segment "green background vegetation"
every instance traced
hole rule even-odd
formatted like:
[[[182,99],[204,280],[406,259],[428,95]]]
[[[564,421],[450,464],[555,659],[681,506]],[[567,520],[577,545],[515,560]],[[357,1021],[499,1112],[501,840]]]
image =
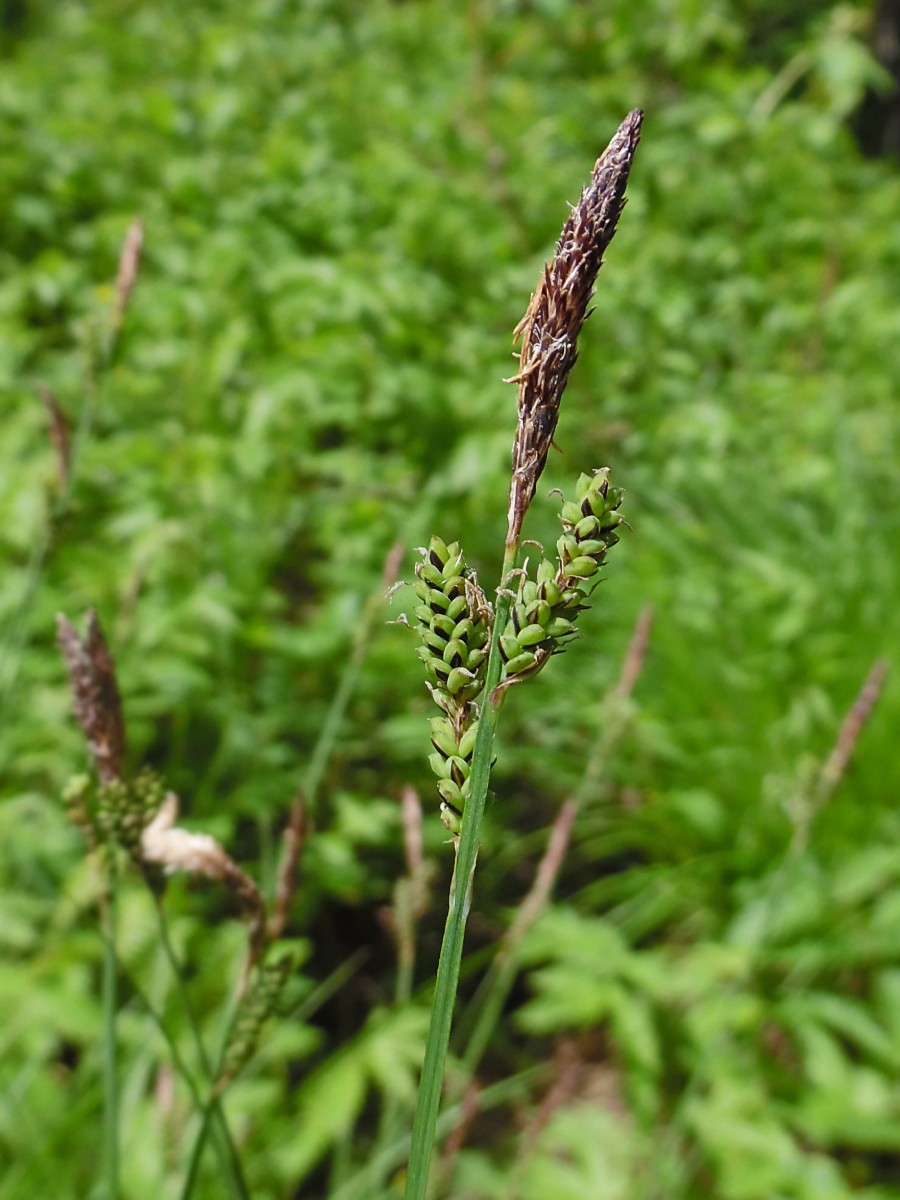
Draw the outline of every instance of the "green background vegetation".
[[[651,646],[620,737],[583,809],[552,907],[522,948],[522,973],[479,1073],[484,1084],[523,1078],[473,1129],[455,1164],[452,1196],[489,1200],[900,1197],[900,616],[900,180],[896,159],[864,159],[850,128],[864,95],[891,85],[867,50],[872,8],[769,0],[488,0],[353,4],[332,0],[7,0],[0,8],[0,879],[0,1198],[100,1196],[100,961],[95,879],[59,796],[86,759],[54,637],[54,614],[97,607],[118,661],[134,767],[149,762],[180,795],[190,828],[211,831],[270,890],[280,831],[391,545],[419,546],[433,532],[461,542],[486,587],[500,570],[514,405],[510,335],[596,156],[631,107],[647,110],[625,215],[607,258],[549,466],[525,532],[551,545],[558,524],[545,490],[608,463],[634,529],[616,550],[580,643],[506,703],[470,933],[466,999],[529,884],[556,811],[580,780],[639,610],[654,607]],[[396,1164],[374,1179],[357,1175],[376,1147],[381,1112],[410,1112],[451,862],[427,764],[429,704],[411,634],[379,621],[327,774],[288,932],[306,946],[295,1001],[363,946],[369,954],[350,982],[307,1022],[276,1021],[227,1103],[254,1197],[397,1196]],[[123,1183],[128,1200],[177,1196],[191,1130],[188,1095],[169,1083],[167,1047],[123,987]],[[216,1037],[245,936],[220,888],[173,882],[167,904],[208,1038]],[[398,795],[410,783],[424,796],[427,852],[438,863],[411,1005],[392,1007],[396,951],[381,913],[404,869]],[[122,961],[187,1040],[145,893],[136,885],[122,896]],[[136,212],[146,221],[145,254],[113,369],[94,380],[85,347],[110,303],[120,242]],[[814,776],[876,655],[895,665],[842,785],[815,813]],[[39,383],[49,385],[82,435],[69,503],[61,506]],[[561,1046],[580,1063],[579,1079],[524,1158],[521,1136],[552,1084]],[[211,1155],[197,1195],[222,1195]]]

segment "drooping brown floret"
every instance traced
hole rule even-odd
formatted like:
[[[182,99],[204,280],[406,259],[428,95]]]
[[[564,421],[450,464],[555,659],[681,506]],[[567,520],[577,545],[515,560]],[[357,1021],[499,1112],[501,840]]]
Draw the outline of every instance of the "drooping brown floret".
[[[87,615],[87,636],[81,639],[67,618],[60,613],[57,618],[58,639],[69,673],[73,694],[74,715],[84,730],[90,751],[95,761],[101,785],[106,785],[120,778],[126,743],[121,701],[113,660],[102,632],[95,612],[92,608]]]
[[[251,965],[255,964],[262,950],[266,934],[266,914],[265,901],[256,884],[230,857],[216,840],[209,834],[192,832],[174,825],[179,815],[179,802],[175,793],[168,793],[160,809],[143,830],[141,838],[141,854],[144,862],[162,868],[166,874],[185,872],[221,881],[236,900],[249,927],[251,946]]]
[[[625,190],[634,153],[639,140],[643,113],[636,109],[629,114],[594,167],[591,180],[563,227],[552,262],[545,267],[544,275],[515,334],[522,339],[519,371],[509,382],[517,382],[519,419],[513,453],[513,471],[510,489],[507,545],[518,543],[525,513],[532,499],[554,437],[562,394],[577,356],[577,339],[585,320],[603,255],[615,232],[625,201]]]

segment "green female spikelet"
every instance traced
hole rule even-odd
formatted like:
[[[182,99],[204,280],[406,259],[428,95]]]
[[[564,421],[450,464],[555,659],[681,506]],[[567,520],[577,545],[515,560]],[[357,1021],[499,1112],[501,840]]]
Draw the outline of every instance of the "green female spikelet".
[[[469,769],[478,726],[473,701],[483,691],[492,613],[474,574],[468,569],[458,543],[447,545],[438,537],[433,537],[428,547],[421,550],[423,561],[416,566],[417,581],[413,586],[421,602],[415,609],[423,644],[418,650],[430,678],[427,685],[445,716],[431,720],[433,753],[428,760],[438,779],[442,815],[447,828],[457,832],[468,788]]]
[[[588,607],[587,601],[607,552],[619,539],[615,530],[623,522],[618,511],[624,491],[608,487],[608,468],[601,468],[592,476],[582,475],[576,486],[577,501],[563,501],[561,513],[563,532],[557,542],[558,562],[556,566],[543,557],[533,580],[522,574],[516,599],[510,610],[510,618],[498,642],[504,666],[502,686],[521,681],[537,673],[553,654],[561,652],[576,633],[575,618]]]
[[[230,1083],[251,1058],[257,1049],[265,1023],[277,1010],[283,990],[294,965],[290,955],[283,955],[274,961],[261,965],[253,985],[242,999],[233,1030],[229,1039],[216,1089],[219,1093]]]

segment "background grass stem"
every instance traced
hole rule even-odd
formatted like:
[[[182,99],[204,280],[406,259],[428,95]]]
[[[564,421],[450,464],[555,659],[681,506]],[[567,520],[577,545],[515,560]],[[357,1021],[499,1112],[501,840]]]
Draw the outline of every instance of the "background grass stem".
[[[172,944],[160,897],[155,897],[155,906],[160,940],[175,980],[181,1004],[190,1028],[201,1067],[212,1088],[215,1083],[212,1064],[205,1046],[195,1011],[188,994],[182,968]],[[219,1094],[213,1092],[208,1105],[216,1125],[215,1143],[220,1166],[233,1196],[246,1200],[249,1194],[237,1149],[226,1118]],[[196,1092],[194,1096],[199,1108],[203,1104]]]
[[[111,847],[106,884],[107,889],[104,903],[106,932],[102,988],[103,1032],[103,1078],[104,1098],[103,1137],[104,1151],[103,1156],[105,1185],[107,1200],[119,1200],[118,1088],[117,1035],[116,1025],[118,1001],[118,968],[116,942],[117,934],[117,876],[115,860],[115,847]]]

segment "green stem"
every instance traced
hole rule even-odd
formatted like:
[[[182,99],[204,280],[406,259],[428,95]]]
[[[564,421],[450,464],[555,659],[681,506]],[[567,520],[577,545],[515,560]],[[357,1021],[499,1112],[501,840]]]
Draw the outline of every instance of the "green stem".
[[[478,1014],[477,1020],[465,1050],[463,1061],[466,1078],[471,1077],[476,1071],[496,1026],[518,971],[516,960],[512,954],[502,952],[492,965],[486,977],[484,1001]]]
[[[160,940],[175,979],[181,1003],[189,1024],[201,1066],[211,1086],[215,1083],[212,1066],[202,1036],[194,1009],[189,997],[181,966],[176,955],[170,939],[160,897],[154,896]],[[249,1192],[244,1178],[239,1156],[218,1094],[213,1093],[205,1108],[209,1108],[216,1121],[217,1136],[215,1140],[215,1146],[220,1165],[228,1181],[232,1195],[243,1200],[249,1200]]]
[[[330,1200],[367,1200],[375,1194],[379,1181],[402,1164],[409,1157],[411,1141],[408,1133],[382,1151],[376,1153],[367,1164],[339,1189],[331,1194]],[[545,1079],[547,1071],[545,1065],[537,1065],[485,1089],[479,1094],[478,1111],[484,1112],[528,1093],[532,1085]],[[460,1103],[452,1106],[442,1113],[436,1124],[436,1132],[442,1137],[448,1135],[456,1126],[462,1115],[463,1107]]]
[[[215,1067],[210,1073],[210,1092],[206,1102],[201,1109],[201,1123],[193,1144],[188,1169],[181,1192],[181,1200],[189,1200],[195,1186],[212,1119],[217,1111],[221,1114],[221,1093],[216,1090],[216,1081],[220,1074],[239,1008],[240,1002],[238,998],[233,1004],[225,1024],[224,1032]],[[248,1193],[241,1177],[239,1185],[243,1188],[242,1196],[246,1198]],[[221,1120],[224,1124],[224,1113]]]
[[[103,1126],[104,1136],[104,1170],[106,1185],[106,1200],[118,1200],[119,1190],[118,1099],[117,1045],[116,1026],[118,1001],[117,988],[117,974],[118,968],[116,947],[117,925],[117,886],[115,857],[116,848],[113,843],[109,848],[109,866],[107,879],[106,912],[106,941],[102,984],[104,1112]]]
[[[207,1102],[201,1110],[201,1125],[195,1138],[193,1146],[187,1174],[181,1192],[181,1200],[188,1200],[192,1193],[197,1179],[200,1164],[207,1137],[213,1109],[211,1102]]]
[[[288,1020],[305,1021],[351,978],[368,956],[368,950],[363,948],[342,964],[288,1016]],[[194,1141],[187,1173],[181,1192],[181,1200],[189,1200],[195,1184],[213,1113],[216,1106],[221,1106],[222,1093],[214,1093],[203,1107],[201,1124]],[[238,1007],[236,1004],[226,1023],[215,1074],[218,1078],[229,1042]]]
[[[405,1200],[425,1200],[441,1097],[445,1062],[454,1010],[473,875],[478,851],[480,828],[485,808],[493,751],[493,744],[502,703],[502,694],[492,701],[492,694],[500,679],[502,663],[499,651],[499,637],[508,619],[511,597],[503,592],[508,575],[515,565],[517,545],[507,545],[497,600],[484,695],[457,853],[449,908],[441,950],[429,1030],[413,1128]]]
[[[286,1017],[287,1021],[305,1022],[319,1010],[359,969],[370,956],[368,947],[362,947],[340,965],[293,1010]]]
[[[124,979],[155,1024],[168,1046],[174,1066],[188,1088],[198,1112],[205,1110],[205,1104],[198,1087],[182,1055],[174,1038],[169,1032],[162,1017],[132,978],[123,973]],[[215,1147],[219,1165],[224,1177],[229,1180],[230,1189],[233,1196],[248,1196],[247,1191],[235,1170],[236,1152],[230,1133],[224,1119],[224,1113],[219,1110],[222,1118],[221,1135],[215,1139]]]
[[[176,983],[180,999],[190,1027],[201,1065],[206,1076],[210,1079],[212,1068],[188,994],[181,967],[170,939],[160,897],[154,894],[155,907],[160,941]]]
[[[600,727],[580,782],[567,804],[575,806],[575,815],[586,804],[602,778],[612,751],[622,736],[628,724],[627,703],[642,663],[652,618],[652,611],[645,607],[639,618],[618,680],[601,701],[599,712]],[[464,1022],[471,1028],[463,1055],[466,1079],[474,1075],[497,1025],[518,972],[518,966],[515,955],[516,948],[538,915],[538,910],[527,914],[531,892],[523,903],[518,916],[507,932],[489,969],[471,1004],[474,1020]]]

